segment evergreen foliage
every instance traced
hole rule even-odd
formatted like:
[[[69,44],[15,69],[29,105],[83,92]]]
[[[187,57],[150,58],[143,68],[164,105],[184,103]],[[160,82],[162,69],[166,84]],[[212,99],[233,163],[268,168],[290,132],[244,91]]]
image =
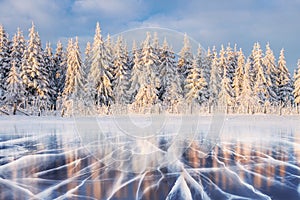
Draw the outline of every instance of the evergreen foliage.
[[[109,34],[104,42],[102,37],[99,23],[97,23],[93,43],[87,43],[83,60],[79,45],[78,38],[70,40],[65,51],[62,44],[58,42],[54,53],[48,42],[43,50],[39,35],[33,23],[26,41],[20,28],[10,40],[3,26],[0,27],[0,108],[12,114],[24,113],[30,115],[44,115],[54,113],[63,115],[110,113],[112,108],[128,112],[144,113],[148,112],[193,113],[204,112],[211,113],[213,108],[226,107],[227,113],[244,113],[248,114],[259,113],[299,113],[300,95],[300,60],[293,78],[287,68],[283,48],[277,62],[269,43],[267,43],[264,52],[258,42],[255,42],[251,53],[247,58],[241,49],[237,51],[237,45],[232,48],[229,44],[226,48],[222,45],[219,52],[214,47],[206,52],[199,46],[197,54],[193,55],[188,35],[184,34],[183,45],[179,55],[175,54],[167,42],[166,37],[161,46],[158,33],[151,34],[147,33],[144,41],[140,44],[133,43],[132,51],[128,52],[126,41],[120,36],[113,42]]]

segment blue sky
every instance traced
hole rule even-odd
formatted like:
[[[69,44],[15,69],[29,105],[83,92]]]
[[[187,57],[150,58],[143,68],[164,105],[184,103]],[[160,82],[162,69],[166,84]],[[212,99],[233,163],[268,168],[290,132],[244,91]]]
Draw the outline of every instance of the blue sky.
[[[201,0],[165,0],[161,1],[157,0],[48,0],[0,0],[0,22],[11,36],[19,26],[26,36],[32,20],[34,20],[43,42],[49,41],[55,44],[57,40],[67,41],[65,40],[70,37],[79,36],[82,42],[92,41],[96,22],[99,21],[104,35],[108,33],[113,35],[132,28],[149,27],[153,26],[171,29],[181,32],[185,32],[190,36],[201,43],[204,48],[215,46],[219,48],[221,44],[236,43],[242,48],[246,55],[249,55],[254,42],[259,42],[263,48],[268,41],[278,59],[280,49],[284,47],[288,67],[292,71],[296,66],[298,58],[300,58],[300,27],[299,23],[300,17],[300,0],[213,0],[209,1]]]

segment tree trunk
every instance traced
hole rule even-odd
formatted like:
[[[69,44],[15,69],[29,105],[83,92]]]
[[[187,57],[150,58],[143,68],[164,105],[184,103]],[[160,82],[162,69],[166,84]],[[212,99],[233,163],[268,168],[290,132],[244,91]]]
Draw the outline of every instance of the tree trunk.
[[[61,117],[65,116],[64,115],[65,109],[63,108],[61,112]]]
[[[279,110],[279,115],[282,115],[282,105],[280,105]]]
[[[13,115],[16,115],[17,105],[15,102],[13,105]]]

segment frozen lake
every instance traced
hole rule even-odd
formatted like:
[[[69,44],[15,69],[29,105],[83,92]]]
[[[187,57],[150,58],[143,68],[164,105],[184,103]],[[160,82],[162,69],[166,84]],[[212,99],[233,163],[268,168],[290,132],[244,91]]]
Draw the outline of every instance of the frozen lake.
[[[256,115],[250,116],[232,115],[225,116],[224,121],[213,125],[220,126],[220,135],[209,136],[212,122],[212,118],[208,116],[169,116],[165,117],[155,116],[142,117],[138,116],[128,117],[68,118],[22,117],[10,117],[0,116],[0,199],[113,199],[117,200],[148,199],[258,199],[300,199],[300,129],[299,116],[272,116]]]

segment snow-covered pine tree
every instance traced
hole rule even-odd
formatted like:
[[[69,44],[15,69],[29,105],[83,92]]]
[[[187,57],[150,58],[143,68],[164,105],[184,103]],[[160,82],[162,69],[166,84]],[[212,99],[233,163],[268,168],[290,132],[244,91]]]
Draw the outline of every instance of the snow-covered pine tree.
[[[229,107],[234,106],[235,101],[235,97],[233,85],[233,79],[237,61],[236,61],[234,52],[233,51],[229,44],[225,51],[222,49],[224,49],[222,46],[220,53],[220,69],[223,69],[223,73],[221,73],[223,76],[221,83],[221,89],[219,94],[219,98],[225,105],[227,114],[229,111]],[[222,54],[225,54],[222,52],[225,52],[226,57]]]
[[[300,60],[299,58],[297,65],[296,74],[295,72],[294,81],[294,88],[293,93],[294,97],[294,101],[298,108],[300,104]]]
[[[117,39],[114,50],[115,50],[115,54],[113,62],[115,70],[114,75],[115,73],[115,75],[113,83],[114,87],[113,88],[113,92],[115,100],[115,103],[119,105],[124,105],[129,103],[130,98],[128,92],[130,86],[129,84],[130,74],[130,70],[128,64],[128,53],[126,47],[123,43],[123,38],[119,36]]]
[[[238,111],[241,113],[252,114],[254,113],[254,109],[257,104],[258,100],[258,98],[254,93],[251,81],[251,73],[250,75],[251,69],[251,59],[249,58],[248,57],[247,61],[244,66],[243,75],[242,89],[240,94],[237,98],[237,100],[239,103],[239,107]]]
[[[197,65],[199,69],[201,79],[203,78],[204,78],[205,82],[205,88],[204,86],[202,90],[200,90],[199,101],[200,105],[203,105],[208,102],[209,97],[208,84],[207,79],[209,82],[210,74],[210,66],[207,66],[207,63],[205,63],[206,61],[202,54],[203,52],[203,51],[200,45],[199,45],[197,50],[197,54],[195,58]]]
[[[95,97],[95,100],[96,104],[102,106],[102,105],[107,106],[112,105],[114,100],[113,95],[112,86],[113,76],[113,72],[111,66],[111,56],[106,47],[102,38],[101,33],[100,27],[99,23],[97,23],[95,33],[94,40],[92,48],[91,57],[91,66],[90,70],[89,75],[93,82],[93,86],[95,89],[95,94],[91,95]]]
[[[137,49],[137,45],[135,40],[134,39],[132,43],[132,47],[131,51],[128,52],[128,60],[129,58],[128,63],[129,68],[131,71],[135,63],[134,60],[136,52],[140,51]]]
[[[87,79],[88,74],[90,70],[91,64],[91,55],[92,49],[91,44],[92,43],[88,42],[87,43],[85,50],[84,66],[84,73],[86,76],[85,78]]]
[[[129,66],[131,66],[131,70],[130,85],[129,93],[131,97],[130,101],[132,104],[135,100],[135,97],[140,87],[141,80],[140,82],[142,72],[141,59],[141,49],[138,49],[135,41],[133,41],[132,51],[130,61],[128,62],[130,62]]]
[[[233,57],[233,53],[230,47],[229,46],[226,52],[227,56],[226,58],[225,55],[225,51],[223,47],[223,45],[220,52],[220,65],[219,63],[220,69],[223,69],[223,73],[221,73],[223,77],[221,81],[221,87],[219,95],[219,98],[224,105],[228,114],[229,111],[229,107],[234,105],[234,97],[233,80],[234,70]]]
[[[270,105],[276,106],[278,103],[278,79],[277,74],[278,72],[276,64],[275,57],[272,50],[271,51],[270,45],[271,44],[267,43],[266,48],[265,55],[263,59],[263,65],[265,66],[266,70],[266,78],[268,86],[267,88],[268,90],[268,101],[272,104]]]
[[[63,103],[64,109],[62,115],[67,114],[74,114],[73,111],[79,112],[81,115],[82,109],[83,111],[82,105],[83,107],[83,96],[85,92],[84,89],[84,74],[81,56],[78,40],[77,36],[76,39],[74,43],[73,43],[72,39],[69,40],[67,50],[67,70],[64,90],[62,96],[63,94]]]
[[[115,70],[116,70],[114,65],[113,62],[115,54],[114,43],[114,42],[111,37],[110,34],[108,34],[105,41],[104,40],[104,44],[107,54],[108,62],[109,66],[108,70],[109,70],[113,77],[115,77]],[[112,81],[113,83],[113,80]],[[113,88],[113,85],[112,86]]]
[[[225,49],[223,45],[221,45],[221,48],[219,52],[218,68],[218,72],[221,79],[222,80],[224,76],[224,71],[225,69],[223,68],[226,68],[227,62],[226,57],[226,53]]]
[[[161,84],[160,91],[159,99],[162,100],[167,86],[169,81],[173,81],[168,78],[171,78],[167,76],[169,71],[173,72],[174,68],[176,69],[175,66],[175,58],[174,53],[170,51],[166,38],[165,37],[161,51],[161,53],[159,57],[160,61],[160,65],[158,67],[158,75],[160,79]]]
[[[193,60],[193,56],[191,47],[189,39],[186,33],[184,36],[183,46],[179,54],[178,66],[178,70],[181,80],[182,88],[184,88],[184,81],[185,79],[188,75],[192,67]]]
[[[218,66],[218,61],[217,52],[215,47],[214,46],[212,51],[211,70],[210,74],[209,93],[209,108],[210,110],[213,105],[213,107],[217,106],[220,89],[220,85],[221,79]]]
[[[146,110],[151,109],[152,109],[154,105],[158,103],[158,98],[159,92],[158,88],[161,86],[160,81],[155,72],[155,66],[158,62],[158,58],[154,51],[153,47],[150,41],[151,37],[150,33],[147,33],[147,35],[145,41],[143,42],[143,46],[141,54],[140,64],[138,65],[142,66],[141,71],[142,69],[139,80],[140,88],[139,88],[133,104],[133,107],[139,111],[145,112]]]
[[[243,87],[244,75],[245,61],[245,57],[241,48],[237,53],[238,55],[237,62],[237,66],[235,70],[233,81],[233,85],[235,96],[235,106],[237,106],[237,108],[240,104],[241,103],[237,100],[241,98],[240,97]]]
[[[34,24],[32,22],[32,26],[29,30],[29,37],[26,48],[23,55],[21,70],[21,77],[24,87],[26,91],[27,101],[30,106],[40,114],[41,114],[41,111],[47,109],[49,102],[49,85],[47,76],[47,72],[44,61],[43,52],[39,35],[35,30]]]
[[[18,74],[19,77],[20,75],[22,60],[22,59],[24,52],[26,44],[26,42],[24,38],[23,34],[19,28],[18,28],[17,32],[14,36],[12,42],[11,55],[11,60],[10,65],[12,66],[13,61],[14,63],[14,65]],[[22,99],[24,102],[25,98],[24,94],[23,93],[23,99]],[[21,86],[22,84],[22,83],[19,79]],[[7,84],[8,84],[7,80],[6,83]],[[22,92],[24,93],[24,91]]]
[[[229,78],[231,82],[231,87],[233,91],[233,98],[235,97],[235,93],[234,91],[233,84],[234,74],[237,67],[238,61],[238,53],[236,49],[236,45],[235,45],[233,50],[230,45],[229,43],[226,49],[226,59],[227,75]]]
[[[208,98],[207,85],[206,81],[202,74],[202,72],[199,65],[199,60],[197,59],[202,59],[197,57],[196,57],[193,62],[191,71],[185,80],[185,85],[184,89],[186,102],[191,106],[191,110],[193,110],[193,105],[194,103],[198,104],[202,104],[206,102]]]
[[[53,109],[55,108],[56,100],[58,94],[55,92],[57,92],[56,83],[56,70],[54,58],[52,51],[51,45],[48,41],[48,43],[46,43],[46,47],[44,51],[44,60],[46,72],[47,78],[49,85],[49,92],[48,90],[50,101],[50,105],[51,109]]]
[[[15,115],[18,107],[19,105],[23,100],[25,91],[22,84],[20,76],[18,66],[17,68],[17,63],[14,59],[11,63],[11,66],[9,74],[6,80],[6,91],[4,97],[5,104],[9,106],[12,106],[13,109],[12,110],[13,115]]]
[[[71,58],[73,49],[73,39],[69,39],[68,42],[66,53],[66,65],[67,69],[65,75],[65,81],[63,91],[61,95],[62,96],[61,101],[62,101],[61,105],[62,111],[61,115],[64,116],[66,112],[67,116],[68,115],[72,113],[73,106],[73,102],[71,98],[72,93],[74,89],[74,75],[73,70],[70,63]]]
[[[163,44],[160,54],[160,65],[158,68],[159,72],[158,70],[159,78],[161,83],[159,99],[163,102],[164,109],[170,112],[175,112],[179,110],[179,107],[182,102],[183,98],[183,92],[181,88],[179,75],[177,71],[175,58],[174,53],[169,47],[166,39],[165,37]]]
[[[278,89],[279,99],[280,105],[285,106],[290,105],[292,102],[293,104],[293,97],[292,93],[293,91],[293,84],[291,80],[290,74],[286,66],[286,63],[284,54],[284,50],[283,48],[280,52],[280,54],[278,62]]]
[[[9,39],[9,37],[4,28],[1,24],[0,27],[0,104],[2,100],[6,90],[6,80],[8,76],[10,70],[10,66],[11,56],[10,57],[11,49],[11,43]]]
[[[83,96],[84,103],[85,109],[85,113],[88,114],[94,114],[96,110],[96,104],[95,100],[96,98],[95,94],[97,94],[97,93],[96,89],[94,85],[94,81],[92,77],[91,73],[89,73],[85,82],[85,84],[84,88],[85,94]]]
[[[158,58],[157,62],[154,66],[155,73],[158,73],[160,64],[160,57],[162,53],[162,49],[159,43],[158,33],[156,32],[154,32],[153,35],[152,44],[153,48],[153,52]]]
[[[83,70],[82,63],[81,55],[78,42],[78,38],[76,37],[74,44],[72,40],[73,39],[69,40],[67,51],[67,69],[66,80],[64,89],[63,94],[66,98],[75,101],[81,100],[84,92],[84,83],[83,77],[84,79],[84,74]]]
[[[92,47],[90,42],[87,42],[87,44],[85,50],[85,55],[83,71],[84,71],[84,80],[85,78],[84,86],[84,90],[85,92],[83,96],[84,105],[85,109],[84,114],[94,114],[95,112],[95,100],[96,88],[94,87],[94,83],[93,78],[92,78],[90,73],[92,54]]]
[[[54,88],[56,89],[56,92],[55,92],[57,95],[56,99],[59,98],[61,99],[61,96],[64,90],[65,81],[66,81],[67,62],[67,57],[62,44],[59,40],[57,43],[56,50],[54,56],[54,64],[55,80],[55,84]],[[56,109],[58,109],[61,107],[61,103],[60,102],[56,102]]]
[[[108,34],[104,42],[104,44],[106,48],[107,54],[111,57],[109,58],[113,59],[114,51],[115,51],[113,47],[114,47],[114,42],[111,37],[110,34]]]
[[[199,44],[197,51],[197,57],[201,57],[201,64],[198,66],[201,66],[202,70],[203,77],[205,78],[207,85],[209,84],[210,80],[210,73],[211,69],[212,55],[210,49],[208,49],[206,55],[205,52]]]
[[[159,41],[158,34],[159,33],[155,32],[153,34],[153,39],[152,43],[154,50],[154,51],[159,53],[160,49],[161,51]]]
[[[26,42],[23,35],[22,31],[21,31],[18,27],[17,32],[14,36],[12,40],[11,58],[11,61],[15,61],[16,63],[16,67],[19,71],[21,69],[21,65],[22,59],[26,46]]]
[[[258,42],[254,45],[253,54],[253,73],[255,74],[253,87],[254,93],[258,98],[258,102],[259,101],[257,105],[265,106],[265,104],[268,100],[269,95],[268,94],[268,89],[269,85],[266,78],[265,67],[263,64],[263,54],[259,44]]]
[[[256,76],[256,72],[253,67],[254,65],[254,56],[256,49],[256,44],[258,43],[254,43],[251,53],[247,58],[246,61],[247,59],[246,64],[248,61],[249,65],[249,75],[251,87],[254,88],[254,85]]]

